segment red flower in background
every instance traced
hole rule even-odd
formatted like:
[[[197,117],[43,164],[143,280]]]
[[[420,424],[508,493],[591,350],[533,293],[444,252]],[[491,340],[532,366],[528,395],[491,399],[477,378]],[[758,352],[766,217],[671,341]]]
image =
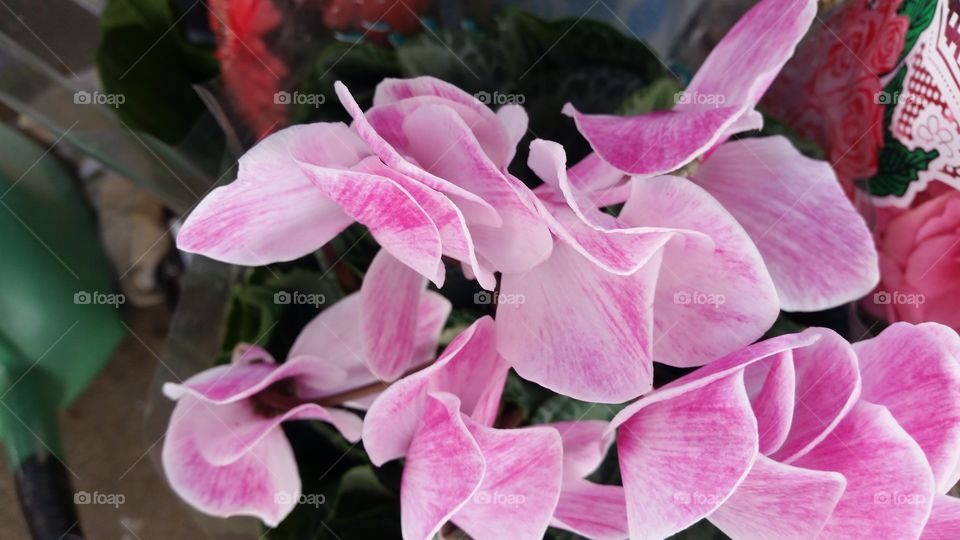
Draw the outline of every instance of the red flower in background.
[[[289,72],[284,62],[272,53],[266,42],[265,36],[283,22],[282,13],[268,0],[210,0],[210,23],[217,40],[217,56],[220,64],[223,87],[234,110],[259,139],[285,125],[283,106],[275,98],[282,82]]]
[[[429,6],[429,0],[332,0],[324,9],[323,18],[325,26],[333,30],[346,31],[362,31],[366,39],[377,41],[385,39],[390,33],[410,33],[420,28],[420,17]]]
[[[876,173],[878,152],[883,143],[883,99],[880,77],[894,68],[904,45],[909,18],[896,13],[903,0],[882,1],[854,0],[846,3],[822,26],[812,32],[804,41],[766,95],[764,106],[774,116],[786,122],[801,136],[816,141],[825,148],[829,159],[849,194],[854,180],[869,178]]]

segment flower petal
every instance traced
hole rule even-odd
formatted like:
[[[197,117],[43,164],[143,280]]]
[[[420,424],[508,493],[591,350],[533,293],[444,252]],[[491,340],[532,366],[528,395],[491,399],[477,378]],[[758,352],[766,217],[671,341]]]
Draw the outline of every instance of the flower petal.
[[[282,364],[267,363],[231,364],[216,366],[199,373],[179,384],[169,382],[164,384],[163,391],[168,398],[175,400],[190,396],[211,404],[223,404],[234,403],[248,398],[274,384],[285,379],[296,379],[298,384],[308,388],[325,387],[334,387],[342,383],[346,377],[346,372],[337,366],[326,364],[319,358],[304,355],[295,357]]]
[[[747,366],[744,371],[745,382],[758,423],[761,454],[769,454],[779,449],[787,438],[791,429],[796,397],[796,375],[793,362],[792,351],[788,350]]]
[[[861,393],[861,382],[856,355],[848,342],[834,332],[814,328],[821,338],[809,347],[799,348],[792,351],[796,381],[796,401],[793,410],[790,433],[779,449],[770,455],[773,459],[791,464],[826,438],[854,406]]]
[[[593,150],[606,162],[625,173],[642,176],[662,175],[678,169],[689,163],[717,144],[743,112],[740,107],[719,107],[693,111],[659,111],[637,116],[591,115],[580,113],[568,102],[562,112],[573,118],[579,131],[588,141]]]
[[[613,432],[607,430],[608,422],[591,420],[576,420],[551,423],[547,425],[556,429],[561,435],[563,446],[563,460],[564,468],[563,475],[566,480],[578,480],[586,477],[601,465],[613,442]]]
[[[219,517],[242,515],[255,516],[271,527],[277,526],[293,509],[300,494],[301,484],[296,462],[291,448],[282,431],[273,430],[264,436],[248,451],[235,461],[218,466],[207,461],[198,449],[198,436],[208,437],[229,436],[229,431],[221,424],[216,432],[197,433],[198,425],[217,426],[202,420],[214,406],[187,395],[175,407],[165,438],[161,457],[164,470],[172,489],[193,507],[207,514]]]
[[[487,316],[478,320],[455,338],[433,365],[399,380],[382,393],[370,407],[365,418],[363,436],[364,446],[374,465],[379,465],[405,455],[428,400],[428,392],[446,392],[459,397],[464,412],[478,422],[489,425],[495,420],[508,368],[496,352],[493,321]]]
[[[652,366],[650,358],[651,305],[659,262],[658,256],[633,276],[619,276],[608,273],[580,255],[571,247],[558,243],[547,261],[527,272],[502,275],[501,295],[514,301],[510,303],[501,302],[497,309],[497,328],[498,350],[520,376],[560,393],[586,401],[612,403],[626,401],[646,392],[652,387]]]
[[[776,286],[782,309],[790,311],[818,311],[852,301],[872,291],[879,279],[878,257],[870,231],[863,219],[847,198],[829,164],[809,159],[798,152],[787,139],[779,137],[745,139],[721,145],[702,165],[693,179],[724,205],[750,235],[759,250]]]
[[[471,215],[476,222],[498,227],[503,222],[496,210],[479,196],[454,184],[449,181],[431,174],[402,156],[371,124],[344,84],[338,81],[334,84],[336,92],[342,104],[354,121],[352,126],[373,152],[389,167],[451,197],[465,213]]]
[[[892,414],[898,423],[923,449],[937,481],[937,490],[942,493],[948,491],[960,478],[957,473],[960,466],[960,363],[940,341],[938,337],[923,327],[902,323],[897,323],[888,327],[878,337],[856,343],[854,348],[858,356],[863,384],[862,399],[886,407]],[[954,341],[960,344],[960,339],[953,330],[942,327],[952,333]]]
[[[178,249],[234,264],[260,266],[275,262],[293,260],[317,250],[348,226],[353,220],[311,183],[298,167],[291,153],[297,152],[311,163],[334,169],[349,168],[368,155],[369,151],[352,130],[340,123],[320,123],[289,127],[265,138],[240,158],[237,179],[228,185],[216,188],[204,197],[186,219],[177,236]]]
[[[348,215],[366,226],[381,246],[397,258],[441,287],[444,279],[444,268],[441,261],[442,245],[438,227],[420,204],[404,188],[388,177],[355,171],[344,171],[315,166],[304,162],[299,162],[303,172],[321,192],[338,203]]]
[[[920,536],[921,540],[948,540],[960,537],[960,499],[945,495],[935,495],[931,514]]]
[[[374,109],[402,101],[413,102],[417,106],[423,103],[439,103],[454,109],[470,127],[486,153],[499,168],[504,168],[509,164],[519,140],[526,132],[527,117],[522,107],[518,105],[508,105],[501,108],[496,114],[486,105],[473,96],[454,85],[433,77],[423,76],[409,79],[399,79],[387,78],[377,85],[373,101]],[[417,100],[418,97],[435,97],[441,99],[431,100]]]
[[[921,449],[899,425],[890,413],[883,407],[860,400],[831,434],[794,464],[799,467],[842,473],[847,481],[847,488],[821,534],[821,538],[918,538],[931,511],[934,493],[934,479]]]
[[[596,484],[583,480],[565,482],[551,525],[583,536],[599,540],[618,540],[628,537],[626,500],[623,487],[619,486]]]
[[[477,222],[469,212],[465,212],[478,250],[498,270],[505,272],[522,271],[536,265],[548,256],[552,243],[549,230],[526,200],[534,195],[522,183],[511,181],[486,154],[466,122],[449,107],[437,105],[425,105],[399,118],[383,122],[392,125],[400,121],[409,143],[404,147],[406,153],[427,171],[478,195],[495,207],[503,222],[496,227]],[[372,109],[368,114],[373,125],[377,125],[379,118]]]
[[[844,475],[834,472],[810,470],[782,464],[760,455],[748,475],[726,502],[709,517],[710,521],[732,538],[800,540],[816,538],[826,524],[846,487]]]
[[[655,393],[638,401],[630,410],[629,417],[618,426],[618,452],[626,497],[631,538],[663,538],[680,531],[713,512],[725,501],[747,475],[757,456],[758,441],[756,420],[753,415],[740,371],[693,390],[662,398]]]
[[[382,249],[374,258],[365,276],[360,290],[361,302],[360,331],[363,337],[364,352],[370,371],[381,380],[394,381],[412,367],[415,334],[417,323],[418,310],[410,307],[417,306],[426,285],[425,279]]]
[[[452,521],[472,538],[477,540],[511,538],[537,540],[543,538],[560,496],[563,454],[560,438],[556,430],[544,427],[531,427],[519,429],[493,429],[466,418],[467,426],[479,446],[487,466],[481,485],[470,500],[453,515]]]
[[[706,96],[724,96],[721,103],[740,107],[743,114],[754,107],[790,57],[816,16],[817,4],[816,0],[761,0],[745,14],[713,49],[686,89],[687,94]],[[696,109],[696,103],[690,103],[681,108]]]
[[[653,359],[679,368],[701,365],[755,341],[772,325],[779,313],[779,304],[773,283],[755,246],[744,230],[722,206],[705,191],[686,179],[671,177],[633,179],[632,191],[618,218],[627,226],[673,228],[701,232],[703,236],[680,235],[673,237],[664,250],[661,270],[657,281],[654,315]],[[713,241],[704,241],[703,235]]]
[[[462,420],[459,410],[459,400],[449,394],[442,393],[425,397],[422,412],[405,461],[401,483],[401,526],[403,538],[429,540],[438,532],[445,522],[467,503],[480,487],[486,471],[486,465],[479,446]]]

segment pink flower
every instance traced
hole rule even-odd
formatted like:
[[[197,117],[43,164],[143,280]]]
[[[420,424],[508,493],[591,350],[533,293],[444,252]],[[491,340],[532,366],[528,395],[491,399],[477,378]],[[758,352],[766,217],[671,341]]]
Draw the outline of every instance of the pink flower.
[[[960,328],[960,312],[956,309],[960,297],[960,192],[948,190],[898,215],[878,228],[878,244],[881,255],[882,282],[872,300],[872,308],[890,321],[900,320],[909,322],[936,321],[955,328]]]
[[[376,258],[361,291],[346,298],[322,312],[306,326],[292,347],[286,362],[279,364],[263,349],[250,345],[236,348],[231,364],[208,369],[180,384],[166,383],[164,394],[177,401],[165,438],[162,454],[163,466],[173,490],[193,507],[214,516],[254,515],[270,526],[276,526],[294,507],[300,495],[301,484],[292,449],[279,427],[282,422],[309,419],[331,423],[348,441],[357,441],[361,434],[361,419],[352,412],[315,403],[346,391],[377,384],[379,373],[401,373],[432,358],[441,329],[450,310],[450,303],[437,294],[424,292],[424,280],[383,252]],[[406,317],[396,318],[390,302],[403,300]],[[388,281],[398,293],[392,293],[385,304],[381,293],[390,291],[382,282]],[[382,353],[384,343],[393,344],[392,355]],[[366,408],[367,400],[349,403],[354,408]]]
[[[788,311],[817,311],[851,301],[868,293],[878,281],[877,258],[867,227],[843,193],[830,166],[803,157],[783,137],[755,138],[720,144],[733,134],[761,127],[762,119],[753,108],[794,50],[816,14],[815,0],[763,0],[750,10],[717,45],[689,85],[683,99],[672,110],[631,117],[581,114],[568,105],[567,110],[600,159],[625,175],[648,177],[674,171],[700,158],[703,164],[689,177],[717,200],[736,218],[756,244],[775,285],[781,308]],[[608,205],[623,201],[626,193],[611,192],[625,177],[617,178],[590,157],[572,181],[587,199],[601,200]]]
[[[373,463],[378,466],[393,459],[405,457],[401,488],[401,525],[403,537],[409,540],[433,538],[448,519],[476,540],[503,538],[541,539],[550,521],[560,493],[563,465],[561,439],[556,430],[549,427],[493,429],[509,366],[496,353],[493,321],[485,316],[462,332],[434,364],[395,383],[374,402],[366,415],[363,428],[364,446]]]
[[[524,272],[503,272],[500,293],[506,299],[497,306],[498,347],[502,355],[521,376],[576,399],[608,403],[628,401],[652,389],[653,360],[681,367],[699,366],[745,345],[760,337],[778,315],[777,298],[769,275],[747,233],[718,202],[698,185],[676,177],[636,178],[618,184],[610,192],[583,194],[572,181],[587,167],[603,168],[597,162],[573,169],[568,177],[563,149],[557,144],[539,139],[531,144],[529,165],[546,183],[534,200],[556,239],[549,259]],[[616,218],[598,210],[593,202],[609,194],[627,202]]]
[[[960,479],[960,337],[945,326],[929,323],[918,326],[897,323],[875,338],[851,346],[829,330],[814,329],[761,342],[723,358],[646,396],[620,413],[610,425],[618,429],[618,451],[627,504],[631,538],[658,538],[672,534],[705,517],[734,538],[839,538],[862,537],[916,538],[957,535],[960,501],[942,495]]]
[[[442,255],[461,261],[486,289],[494,289],[493,270],[521,271],[547,258],[552,246],[550,234],[530,204],[523,201],[524,185],[504,172],[526,127],[527,117],[521,106],[507,105],[495,113],[472,96],[447,83],[426,77],[407,80],[388,79],[378,85],[372,108],[364,114],[342,84],[337,84],[337,94],[355,121],[351,128],[339,123],[322,123],[289,127],[263,140],[241,158],[237,180],[210,193],[189,216],[177,238],[179,248],[236,264],[259,265],[295,259],[317,250],[355,220],[368,227],[373,237],[396,258],[441,286],[445,276]]]

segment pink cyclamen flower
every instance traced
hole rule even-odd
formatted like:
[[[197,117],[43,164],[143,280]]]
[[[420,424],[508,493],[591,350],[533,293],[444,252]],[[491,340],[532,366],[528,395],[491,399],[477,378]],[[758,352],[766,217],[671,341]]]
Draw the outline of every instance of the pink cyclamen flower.
[[[762,117],[753,109],[790,56],[816,14],[816,0],[761,0],[729,32],[708,57],[673,110],[628,117],[580,114],[569,104],[566,109],[596,152],[579,168],[590,173],[570,176],[585,199],[610,203],[622,202],[606,193],[630,175],[647,177],[674,171],[700,158],[702,165],[689,177],[722,203],[752,237],[774,281],[782,308],[788,311],[816,311],[849,302],[869,292],[879,281],[877,255],[865,224],[845,196],[828,164],[805,158],[782,137],[750,139],[724,143],[733,134],[762,127]],[[599,174],[593,172],[604,167],[615,169]]]
[[[522,377],[574,398],[597,402],[625,402],[652,389],[653,360],[681,367],[699,366],[757,340],[774,321],[779,311],[774,285],[750,237],[722,205],[696,184],[677,177],[635,178],[618,185],[608,193],[627,201],[617,218],[602,212],[583,198],[567,175],[565,154],[560,144],[538,139],[531,144],[529,165],[546,184],[533,199],[556,239],[550,258],[524,272],[503,272],[497,316],[499,350]]]
[[[382,251],[374,261],[362,290],[326,309],[306,326],[293,345],[285,362],[279,365],[266,350],[250,345],[236,348],[231,364],[214,367],[198,374],[180,384],[166,383],[164,393],[177,402],[166,433],[162,454],[163,466],[173,490],[193,507],[214,516],[253,515],[273,528],[292,510],[300,495],[301,484],[292,449],[279,426],[284,421],[312,419],[331,423],[348,441],[359,441],[362,421],[353,412],[319,405],[316,401],[377,382],[381,373],[401,373],[432,359],[439,336],[450,309],[450,303],[438,294],[424,291],[425,280]],[[381,307],[382,292],[391,290],[383,282],[393,283],[392,301],[405,301],[406,316],[401,319]],[[382,343],[394,343],[396,356],[381,354]],[[368,399],[348,403],[355,408],[366,408]],[[381,334],[374,339],[370,333],[374,328]]]
[[[527,188],[505,172],[528,120],[520,106],[508,105],[495,112],[455,86],[427,77],[406,80],[386,79],[377,86],[373,108],[363,113],[343,84],[336,83],[337,94],[354,120],[351,128],[341,123],[321,123],[289,127],[264,139],[241,158],[237,180],[210,193],[189,216],[177,238],[179,248],[236,264],[259,265],[294,259],[319,249],[354,221],[364,224],[386,251],[440,286],[445,278],[442,255],[461,261],[485,288],[493,290],[495,270],[522,271],[547,257],[553,244],[546,226],[518,194]]]
[[[560,434],[551,427],[508,429],[493,428],[509,367],[496,352],[493,320],[485,316],[462,332],[433,365],[398,381],[380,395],[367,412],[363,428],[364,447],[373,463],[378,466],[393,459],[405,457],[401,488],[401,525],[403,537],[408,540],[431,539],[448,520],[477,540],[506,538],[540,539],[546,531],[559,498],[563,473],[563,452]]]
[[[618,446],[631,538],[660,538],[683,529],[705,517],[734,538],[845,538],[860,537],[919,538],[954,537],[960,529],[960,501],[943,495],[960,477],[960,337],[947,327],[930,323],[915,326],[898,323],[875,338],[851,346],[831,331],[815,328],[755,344],[665,386],[622,411],[610,425],[618,431]]]

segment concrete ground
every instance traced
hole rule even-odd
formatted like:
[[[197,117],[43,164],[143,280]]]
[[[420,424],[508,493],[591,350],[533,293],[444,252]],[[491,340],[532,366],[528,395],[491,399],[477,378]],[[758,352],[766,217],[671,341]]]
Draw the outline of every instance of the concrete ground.
[[[123,505],[90,504],[78,506],[82,526],[87,538],[133,540],[203,539],[207,537],[195,520],[195,515],[174,496],[146,453],[161,442],[145,440],[142,427],[150,386],[158,367],[157,355],[161,353],[170,318],[169,309],[161,306],[142,309],[132,308],[126,312],[126,323],[131,331],[110,363],[81,397],[60,418],[68,466],[76,476],[72,478],[75,491],[123,496]],[[29,538],[15,495],[12,477],[6,472],[0,481],[0,539],[17,540]],[[0,463],[7,469],[0,452]]]

